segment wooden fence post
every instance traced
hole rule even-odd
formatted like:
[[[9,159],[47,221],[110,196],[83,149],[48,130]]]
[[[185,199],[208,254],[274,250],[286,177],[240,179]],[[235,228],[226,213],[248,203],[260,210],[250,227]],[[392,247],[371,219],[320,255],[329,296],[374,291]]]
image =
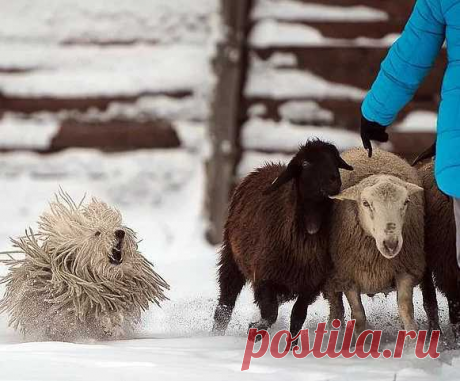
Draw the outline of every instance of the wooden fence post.
[[[216,55],[213,63],[216,80],[209,124],[212,153],[207,165],[207,191],[206,206],[209,222],[207,237],[210,243],[216,244],[222,241],[222,232],[227,213],[228,199],[233,185],[238,148],[238,135],[241,107],[243,82],[245,75],[246,34],[249,20],[252,0],[221,0],[221,16],[223,32],[222,38],[218,43]]]

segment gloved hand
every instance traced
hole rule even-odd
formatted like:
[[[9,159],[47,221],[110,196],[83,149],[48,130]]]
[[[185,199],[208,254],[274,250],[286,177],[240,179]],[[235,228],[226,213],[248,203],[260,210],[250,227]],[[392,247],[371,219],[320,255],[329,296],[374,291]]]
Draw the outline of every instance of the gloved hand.
[[[363,147],[368,150],[368,154],[369,158],[372,157],[372,147],[371,140],[382,142],[388,142],[389,137],[385,130],[387,126],[383,126],[375,122],[368,121],[363,115],[361,118],[361,138],[363,143]]]

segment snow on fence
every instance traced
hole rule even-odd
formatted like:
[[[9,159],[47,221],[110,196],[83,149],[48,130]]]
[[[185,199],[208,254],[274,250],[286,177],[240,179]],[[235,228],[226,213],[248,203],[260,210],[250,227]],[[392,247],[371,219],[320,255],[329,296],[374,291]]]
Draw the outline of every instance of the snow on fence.
[[[0,149],[32,149],[48,152],[70,147],[88,147],[112,150],[143,148],[172,148],[186,145],[191,140],[190,135],[202,136],[202,127],[208,117],[208,106],[213,77],[210,64],[217,27],[219,0],[140,0],[135,2],[119,1],[108,3],[103,0],[80,1],[72,0],[49,0],[46,4],[25,0],[3,3],[0,15],[0,116]],[[190,128],[184,129],[184,122]]]

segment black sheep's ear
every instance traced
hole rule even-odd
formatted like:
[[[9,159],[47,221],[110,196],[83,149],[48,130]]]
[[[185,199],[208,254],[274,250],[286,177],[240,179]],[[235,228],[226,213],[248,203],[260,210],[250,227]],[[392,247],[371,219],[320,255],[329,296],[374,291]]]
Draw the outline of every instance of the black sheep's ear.
[[[349,171],[353,171],[354,169],[354,168],[343,160],[339,154],[337,159],[338,163],[338,168],[344,169]]]
[[[426,159],[436,156],[436,141],[434,144],[420,154],[413,162],[411,165],[414,166],[423,161]]]
[[[295,178],[299,176],[303,168],[307,167],[310,164],[306,161],[302,163],[302,166],[298,165],[298,163],[291,161],[284,171],[276,178],[268,188],[263,191],[263,196],[271,193]]]
[[[340,154],[338,150],[335,146],[332,146],[333,151],[336,161],[338,168],[343,169],[350,171],[353,171],[354,169],[353,167],[344,161]]]

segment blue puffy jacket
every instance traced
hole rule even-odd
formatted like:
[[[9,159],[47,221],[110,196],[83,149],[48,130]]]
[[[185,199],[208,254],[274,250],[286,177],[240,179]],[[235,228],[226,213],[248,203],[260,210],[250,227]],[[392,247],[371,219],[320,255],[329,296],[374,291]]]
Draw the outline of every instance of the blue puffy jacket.
[[[377,78],[362,105],[362,113],[365,118],[383,125],[388,125],[392,123],[401,109],[411,100],[418,87],[432,67],[445,40],[447,44],[448,64],[444,78],[441,93],[441,101],[438,118],[435,172],[438,185],[443,192],[460,199],[460,0],[418,0],[402,35],[395,43],[383,63]]]

